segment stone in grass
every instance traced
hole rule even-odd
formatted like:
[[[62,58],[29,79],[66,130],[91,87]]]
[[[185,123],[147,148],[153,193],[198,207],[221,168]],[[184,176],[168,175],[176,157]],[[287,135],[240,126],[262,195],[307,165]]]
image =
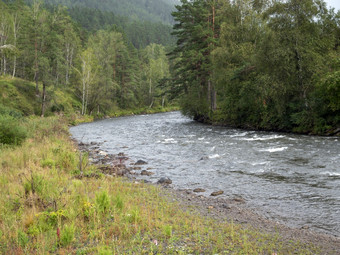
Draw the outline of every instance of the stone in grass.
[[[223,191],[219,190],[221,191],[212,192],[211,195],[212,196],[218,196],[223,194],[225,192]]]
[[[133,165],[143,165],[147,164],[147,162],[143,160],[139,160]]]
[[[159,179],[157,183],[160,184],[172,184],[172,180],[170,178],[166,177],[163,177]]]
[[[206,190],[201,188],[197,188],[193,190],[193,192],[200,193],[201,192],[205,192]]]

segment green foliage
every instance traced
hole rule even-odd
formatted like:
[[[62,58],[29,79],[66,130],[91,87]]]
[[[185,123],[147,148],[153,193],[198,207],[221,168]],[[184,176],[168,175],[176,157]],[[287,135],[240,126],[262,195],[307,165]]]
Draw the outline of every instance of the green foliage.
[[[328,129],[336,128],[340,125],[339,116],[340,103],[339,84],[339,16],[322,4],[315,0],[263,1],[205,1],[201,0],[189,1],[184,0],[173,15],[178,23],[174,25],[174,33],[178,38],[177,45],[171,55],[175,60],[173,79],[166,84],[175,96],[181,95],[182,110],[186,115],[205,122],[216,121],[235,126],[257,129],[291,131],[306,133],[323,133]]]
[[[34,174],[32,173],[29,179],[28,179],[23,183],[25,194],[28,195],[31,191],[33,194],[36,193],[39,195],[43,195],[43,192],[45,188],[46,183],[43,176],[42,176],[38,174]]]
[[[23,116],[21,112],[17,110],[7,107],[1,104],[0,105],[0,115],[5,115],[12,116],[14,118],[18,119],[22,117]]]
[[[119,210],[122,210],[124,205],[123,200],[119,195],[114,198],[114,203],[115,207]]]
[[[26,138],[28,133],[24,126],[22,125],[21,121],[11,116],[7,115],[0,115],[0,144],[15,145],[20,145]]]
[[[74,240],[75,234],[75,227],[72,225],[66,225],[62,228],[60,236],[60,244],[62,247],[66,247],[70,245]]]
[[[41,166],[43,167],[54,168],[56,164],[55,160],[50,159],[46,159],[41,161]]]
[[[96,196],[96,207],[99,212],[104,213],[109,209],[110,205],[110,199],[108,193],[104,190],[102,191],[97,193]]]
[[[30,240],[26,233],[20,230],[18,232],[18,241],[19,245],[23,248],[25,248],[25,247],[29,242]]]

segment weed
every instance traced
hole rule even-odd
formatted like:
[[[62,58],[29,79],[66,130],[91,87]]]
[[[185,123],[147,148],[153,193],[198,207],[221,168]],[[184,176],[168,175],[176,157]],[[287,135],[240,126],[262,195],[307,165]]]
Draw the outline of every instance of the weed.
[[[110,205],[110,199],[108,194],[107,191],[103,190],[103,191],[97,193],[96,196],[96,207],[98,211],[102,213],[106,212]]]
[[[120,195],[117,195],[114,200],[115,209],[116,207],[118,210],[122,210],[123,208],[123,201]]]
[[[63,247],[65,247],[71,244],[74,240],[75,233],[75,229],[73,225],[65,225],[63,229],[61,230],[60,239],[60,245]]]
[[[43,167],[54,168],[56,164],[55,160],[50,159],[46,159],[41,161],[41,166]]]
[[[25,247],[28,243],[29,242],[29,238],[26,233],[20,230],[18,232],[18,241],[19,245],[23,248],[25,248]]]

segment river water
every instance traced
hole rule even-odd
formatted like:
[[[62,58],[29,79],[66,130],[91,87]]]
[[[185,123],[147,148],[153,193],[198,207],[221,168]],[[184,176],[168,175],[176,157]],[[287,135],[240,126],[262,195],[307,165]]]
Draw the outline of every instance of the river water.
[[[161,177],[168,177],[172,179],[174,187],[187,189],[202,188],[207,190],[205,195],[209,196],[212,191],[223,190],[226,197],[243,197],[249,207],[254,208],[269,217],[293,227],[306,227],[340,237],[340,139],[335,137],[321,137],[269,132],[248,131],[230,128],[206,125],[195,122],[183,116],[177,112],[150,115],[130,116],[104,120],[72,127],[70,131],[74,138],[85,143],[95,142],[100,144],[100,149],[113,154],[123,152],[135,160],[142,159],[148,162],[147,167],[152,167],[153,176],[146,178],[155,182]]]

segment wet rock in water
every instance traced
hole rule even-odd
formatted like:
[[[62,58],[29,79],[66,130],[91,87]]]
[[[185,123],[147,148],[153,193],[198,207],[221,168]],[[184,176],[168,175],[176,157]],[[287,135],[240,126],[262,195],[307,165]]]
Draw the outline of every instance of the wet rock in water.
[[[135,170],[141,170],[141,167],[133,167],[130,169]]]
[[[205,192],[206,190],[201,188],[197,188],[193,190],[193,192],[200,193],[201,192]]]
[[[139,160],[133,165],[143,165],[147,164],[147,162],[143,160]]]
[[[98,143],[94,142],[91,142],[90,145],[96,145]]]
[[[160,184],[172,184],[172,180],[170,178],[166,177],[163,177],[159,179],[157,183]]]
[[[218,196],[223,194],[225,192],[223,191],[215,191],[217,192],[212,192],[210,196]]]
[[[239,203],[245,203],[245,199],[244,199],[241,197],[237,197],[232,200]]]
[[[149,171],[143,170],[141,171],[141,175],[143,175],[150,176],[154,174],[154,173]]]

